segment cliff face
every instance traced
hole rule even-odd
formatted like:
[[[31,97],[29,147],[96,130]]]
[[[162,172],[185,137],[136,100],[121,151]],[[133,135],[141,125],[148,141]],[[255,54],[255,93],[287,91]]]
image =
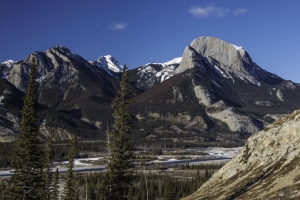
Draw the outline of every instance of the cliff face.
[[[232,74],[237,77],[245,79],[252,83],[256,84],[260,84],[259,81],[265,80],[272,81],[269,79],[280,78],[275,75],[268,72],[262,69],[253,62],[250,56],[244,48],[236,46],[220,39],[212,37],[200,37],[193,40],[190,45],[187,46],[184,52],[181,64],[175,72],[180,73],[187,70],[199,66],[199,60],[208,59],[205,61],[213,66],[217,66],[218,70],[226,74]]]
[[[263,130],[249,138],[240,154],[230,161],[222,168],[205,184],[196,192],[184,200],[188,200],[205,199],[205,200],[238,199],[300,199],[300,159],[299,155],[300,151],[300,110],[290,114],[268,126]]]
[[[189,137],[196,141],[215,142],[244,144],[245,138],[261,130],[270,123],[284,115],[300,108],[300,84],[285,80],[276,75],[266,71],[253,62],[246,50],[214,37],[200,37],[195,39],[186,47],[182,56],[163,63],[150,63],[135,69],[130,70],[130,82],[133,87],[135,102],[132,107],[132,111],[136,118],[137,127],[144,127],[136,131],[136,135],[144,139],[153,134],[159,141],[162,134],[166,133],[163,138],[175,135],[179,138]],[[38,102],[49,109],[58,111],[59,113],[43,115],[41,120],[46,120],[46,126],[51,127],[58,115],[63,115],[64,120],[59,120],[62,129],[67,126],[69,132],[78,130],[78,123],[82,124],[81,133],[86,137],[96,134],[97,126],[102,131],[106,130],[107,120],[112,121],[110,104],[119,88],[120,73],[124,67],[111,56],[102,56],[96,61],[89,62],[79,55],[62,46],[55,46],[43,52],[38,51],[32,53],[22,61],[7,61],[0,64],[0,75],[3,83],[0,87],[0,121],[0,127],[5,127],[0,132],[7,132],[8,129],[15,132],[16,120],[12,121],[6,114],[12,114],[19,118],[19,112],[12,112],[21,106],[8,106],[14,103],[8,94],[15,94],[12,88],[4,85],[10,84],[22,91],[26,92],[31,60],[34,56],[39,67],[36,74]],[[90,131],[94,133],[86,135]]]

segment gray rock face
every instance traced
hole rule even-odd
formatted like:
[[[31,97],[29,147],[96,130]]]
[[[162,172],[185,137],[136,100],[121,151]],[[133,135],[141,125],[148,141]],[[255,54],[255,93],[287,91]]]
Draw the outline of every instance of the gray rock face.
[[[180,65],[176,71],[176,73],[180,73],[189,69],[199,66],[199,60],[205,60],[213,67],[218,68],[221,74],[231,74],[242,79],[248,80],[255,84],[259,84],[259,80],[267,77],[276,76],[263,70],[254,63],[249,55],[242,47],[238,47],[232,44],[226,42],[217,38],[211,37],[200,37],[193,40],[191,44],[187,46],[184,52],[182,61]]]
[[[200,37],[193,40],[191,44],[185,49],[184,53],[183,60],[177,72],[179,73],[186,70],[194,67],[193,62],[194,58],[200,56],[202,57],[211,58],[214,60],[218,61],[219,65],[223,67],[231,68],[233,70],[242,71],[244,70],[243,65],[243,60],[242,55],[246,61],[247,59],[246,52],[243,50],[241,50],[242,54],[232,45],[222,40],[212,37]],[[190,62],[190,58],[192,58],[192,62]]]
[[[72,76],[76,70],[70,66],[71,61],[70,60],[69,55],[75,57],[75,54],[66,48],[62,47],[55,47],[47,50],[45,53],[41,52],[34,52],[28,56],[25,60],[14,64],[8,77],[7,80],[17,87],[17,88],[25,92],[27,85],[29,75],[31,60],[35,57],[36,63],[39,67],[37,69],[37,73],[36,77],[38,82],[41,82],[48,76],[52,73],[57,73],[65,75],[68,77]]]
[[[232,45],[222,40],[212,37],[199,37],[201,38],[197,38],[192,41],[191,46],[192,47],[199,53],[203,56],[206,57],[210,57],[216,60],[222,65],[226,66],[239,71],[243,70],[243,66],[242,57],[237,49]]]
[[[239,112],[240,106],[247,108],[251,104],[256,106],[267,107],[274,108],[282,102],[287,101],[288,93],[297,93],[297,85],[293,83],[287,83],[279,77],[264,70],[254,63],[248,53],[242,48],[213,37],[200,37],[195,39],[185,48],[180,65],[176,70],[176,74],[189,73],[198,73],[198,78],[191,76],[193,84],[194,93],[200,104],[205,106],[207,115],[226,124],[230,130],[234,132],[255,133],[262,129],[263,125],[270,123],[262,119],[257,120],[253,115],[249,115],[245,112]],[[238,102],[239,106],[228,103],[227,99],[232,99],[233,102]],[[225,105],[226,109],[217,107],[219,101]],[[239,97],[239,100],[233,98],[235,95]],[[230,91],[230,94],[223,94],[227,91]],[[252,108],[255,109],[260,112],[260,108]],[[228,89],[223,86],[230,85]],[[270,110],[265,113],[270,115]],[[272,88],[271,90],[266,88]]]
[[[35,58],[37,66],[36,80],[38,84],[38,96],[39,103],[49,106],[55,106],[68,99],[68,95],[76,93],[81,94],[86,91],[87,87],[91,85],[89,81],[103,86],[111,84],[110,80],[111,74],[107,73],[109,69],[104,69],[87,61],[77,54],[66,48],[61,46],[57,46],[52,48],[47,49],[46,52],[34,52],[28,56],[25,60],[18,62],[13,65],[7,80],[25,93],[29,78],[30,66],[32,58]],[[89,75],[89,78],[83,78]],[[52,98],[48,98],[50,94]]]
[[[189,69],[191,69],[199,65],[201,62],[198,61],[204,60],[204,57],[200,54],[191,46],[187,46],[184,51],[183,56],[181,62],[179,66],[176,70],[175,72],[178,74],[179,73],[181,73]]]
[[[31,54],[23,61],[19,62],[18,62],[13,65],[9,75],[7,78],[7,80],[17,87],[19,89],[23,91],[26,91],[27,84],[28,84],[30,68],[30,65],[32,58],[35,58],[37,65],[39,66],[37,70],[37,78],[44,76],[50,72],[53,68],[49,61],[49,58],[45,56],[45,54],[41,52],[35,52]]]
[[[207,182],[196,192],[185,199],[187,200],[204,199],[210,200],[237,199],[299,199],[300,195],[299,191],[300,181],[298,177],[300,176],[299,162],[300,146],[300,110],[298,110],[266,127],[266,128],[248,139],[243,149],[234,159],[229,162],[222,168]]]

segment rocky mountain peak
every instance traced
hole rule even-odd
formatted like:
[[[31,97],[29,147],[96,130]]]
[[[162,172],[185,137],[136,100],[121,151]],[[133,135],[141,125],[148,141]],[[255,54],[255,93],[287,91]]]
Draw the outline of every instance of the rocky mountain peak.
[[[178,67],[182,59],[182,57],[178,57],[163,63],[148,63],[136,69],[133,77],[130,78],[133,80],[137,83],[135,86],[141,89],[145,89],[153,87],[153,86],[162,82],[170,78],[174,75],[175,75],[175,71]]]
[[[16,61],[9,59],[11,60],[8,60],[2,63],[0,63],[0,78],[2,77],[3,79],[7,79],[8,76],[12,67],[16,62]]]
[[[2,63],[1,64],[1,65],[5,65],[9,68],[11,68],[13,65],[14,63],[15,65],[16,61],[10,59]]]
[[[250,64],[253,64],[252,60],[246,51],[241,47],[239,47],[235,45],[230,44],[220,39],[212,37],[203,37],[203,36],[193,40],[192,42],[189,46],[199,54],[203,57],[212,59],[218,61],[218,62],[221,67],[228,68],[234,71],[245,71],[244,65],[243,61],[244,61]],[[187,69],[179,69],[179,71],[184,71]]]
[[[218,61],[224,65],[228,67],[230,67],[236,70],[242,70],[243,63],[242,62],[241,56],[238,49],[232,45],[220,39],[212,37],[200,37],[193,40],[190,46],[193,48],[204,57],[210,57]]]
[[[107,72],[111,72],[111,71],[115,73],[119,73],[123,71],[123,65],[118,62],[114,57],[110,55],[105,55],[107,56],[100,56],[96,62],[95,64],[97,64],[99,66],[103,67]]]
[[[265,81],[272,82],[277,81],[278,83],[281,79],[277,76],[266,71],[260,68],[257,64],[253,62],[250,56],[245,49],[229,43],[217,38],[211,37],[200,37],[193,40],[190,45],[185,48],[180,66],[177,68],[176,73],[181,73],[189,69],[200,66],[203,72],[205,72],[204,65],[208,66],[210,68],[209,71],[213,70],[223,78],[229,78],[233,80],[236,78],[258,85],[261,85],[260,81]]]

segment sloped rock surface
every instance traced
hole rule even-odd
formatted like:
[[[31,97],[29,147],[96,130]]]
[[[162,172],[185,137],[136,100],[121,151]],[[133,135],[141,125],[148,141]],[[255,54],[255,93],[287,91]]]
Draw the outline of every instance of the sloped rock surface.
[[[195,193],[184,199],[187,200],[198,200],[202,199],[209,200],[241,199],[245,200],[264,199],[300,199],[300,169],[299,165],[300,159],[300,109],[286,116],[270,125],[263,130],[249,138],[246,143],[242,151],[222,168],[207,182]]]

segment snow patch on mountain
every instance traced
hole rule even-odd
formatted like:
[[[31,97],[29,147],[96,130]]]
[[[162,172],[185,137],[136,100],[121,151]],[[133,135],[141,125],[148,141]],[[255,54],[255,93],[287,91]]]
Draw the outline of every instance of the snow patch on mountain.
[[[156,65],[163,65],[161,66],[166,67],[172,65],[180,64],[180,63],[182,59],[182,57],[179,57],[175,58],[167,62],[163,63],[148,63],[143,66]]]
[[[162,82],[168,79],[173,76],[176,68],[172,63],[170,66],[168,66],[164,67],[161,71],[156,73],[155,76],[159,78],[160,76],[160,82]]]
[[[254,78],[256,77],[254,77],[242,72],[234,72],[237,77],[245,81],[245,82],[249,82],[256,85],[261,86],[261,83]]]
[[[138,73],[140,78],[136,81],[139,82],[142,80],[150,78],[155,75],[156,79],[157,78],[162,82],[168,79],[174,75],[175,73],[176,68],[178,67],[182,59],[182,57],[178,57],[164,63],[148,63],[138,69],[139,72]]]
[[[280,88],[276,93],[276,95],[280,101],[284,101],[284,97],[282,92]]]
[[[182,57],[179,57],[175,58],[167,62],[161,64],[164,66],[168,66],[177,64],[181,64],[180,63],[182,59]]]
[[[217,66],[218,65],[213,65],[213,67],[216,73],[220,76],[224,78],[229,78],[233,80],[234,83],[234,81],[233,77],[229,74],[232,73],[236,76],[234,77],[236,77],[246,82],[249,82],[256,85],[261,86],[261,83],[255,79],[256,78],[247,73],[230,69],[226,68],[222,68]]]
[[[243,49],[243,47],[237,46],[233,44],[229,44],[231,45],[238,51],[241,49]]]
[[[123,70],[124,66],[121,64],[114,58],[110,55],[105,55],[107,56],[100,56],[97,61],[90,61],[91,64],[98,66],[98,67],[103,69],[109,74],[112,76],[115,76],[114,73],[121,73]]]
[[[7,78],[9,75],[10,71],[12,67],[16,62],[16,61],[9,59],[11,60],[8,60],[2,63],[0,63],[0,76],[2,73],[2,79],[7,79]]]
[[[16,61],[10,59],[2,63],[3,64],[7,66],[9,68],[11,68],[13,65],[14,63],[15,65]]]
[[[253,103],[257,104],[255,105],[266,106],[273,106],[274,104],[270,101],[257,101]]]

